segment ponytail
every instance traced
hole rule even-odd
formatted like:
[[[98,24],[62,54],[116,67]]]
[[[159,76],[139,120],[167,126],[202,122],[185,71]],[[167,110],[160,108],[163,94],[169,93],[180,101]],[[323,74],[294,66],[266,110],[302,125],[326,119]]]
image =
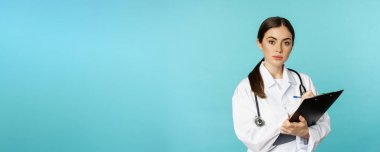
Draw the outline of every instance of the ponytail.
[[[264,57],[254,68],[250,74],[249,73],[248,78],[250,83],[251,89],[254,93],[256,95],[263,99],[267,97],[266,96],[264,92],[264,83],[262,77],[260,73],[260,66],[263,61],[264,61]]]

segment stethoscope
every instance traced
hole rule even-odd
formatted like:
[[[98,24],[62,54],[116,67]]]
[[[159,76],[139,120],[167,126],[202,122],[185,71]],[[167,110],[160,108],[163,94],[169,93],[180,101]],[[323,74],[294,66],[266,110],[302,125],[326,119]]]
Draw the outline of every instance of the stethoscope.
[[[256,125],[259,127],[261,127],[265,125],[265,121],[263,120],[261,116],[258,102],[256,93],[255,96],[255,101],[256,105],[257,115],[254,120]],[[303,84],[300,74],[296,71],[292,69],[288,69],[290,68],[287,69],[295,73],[296,73],[300,81],[300,85],[299,88],[300,92],[300,96],[302,96],[306,91],[306,89],[304,85]],[[259,66],[264,59],[263,59],[255,66]],[[251,73],[248,78],[249,78],[250,82],[252,80]]]

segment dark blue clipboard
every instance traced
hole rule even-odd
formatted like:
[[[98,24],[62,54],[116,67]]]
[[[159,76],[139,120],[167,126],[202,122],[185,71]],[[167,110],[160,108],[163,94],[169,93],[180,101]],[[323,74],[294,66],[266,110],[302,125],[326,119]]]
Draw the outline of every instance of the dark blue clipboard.
[[[305,99],[292,116],[289,120],[291,122],[300,122],[299,117],[301,115],[306,119],[308,126],[311,126],[316,124],[316,123],[329,108],[336,100],[342,94],[343,90],[321,94],[311,98]],[[295,136],[283,134],[281,133],[274,143],[272,144],[275,145],[279,145],[295,140],[296,138]]]

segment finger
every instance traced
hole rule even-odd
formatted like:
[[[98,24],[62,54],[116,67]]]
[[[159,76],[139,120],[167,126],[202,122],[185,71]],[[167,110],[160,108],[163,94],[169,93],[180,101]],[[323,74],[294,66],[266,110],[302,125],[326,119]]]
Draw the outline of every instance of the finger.
[[[301,101],[302,101],[307,98],[308,98],[309,91],[305,92],[301,97]]]
[[[309,97],[314,95],[311,90],[310,90],[306,92],[301,96],[304,97]]]
[[[289,126],[290,124],[289,120],[287,119],[285,120],[284,121],[282,125],[285,126]]]
[[[312,91],[310,90],[308,91],[307,92],[307,96],[309,97],[313,97],[314,95]]]
[[[284,121],[284,122],[281,127],[284,128],[288,129],[292,128],[292,123],[288,121]]]
[[[299,122],[295,124],[292,126],[292,129],[298,130],[296,129],[301,128],[305,126],[305,123],[303,122]]]
[[[288,114],[288,118],[289,116],[288,120],[290,120],[290,119],[293,115],[294,113],[290,114]]]
[[[281,130],[280,132],[286,134],[290,134],[292,132],[290,130],[284,127],[281,127],[280,131]]]
[[[305,122],[307,120],[302,116],[300,114],[299,119],[301,122]]]
[[[310,98],[313,97],[309,94],[305,94],[301,97],[304,99]]]
[[[296,128],[298,123],[296,122],[291,122],[293,123],[289,123],[286,127],[289,129],[291,129]]]
[[[305,101],[303,100],[305,99],[313,97],[314,95],[310,89],[309,91],[305,92],[302,96],[301,98],[301,102]]]
[[[286,133],[286,131],[282,126],[280,129],[281,134],[282,133]]]
[[[302,127],[307,127],[308,126],[307,121],[304,117],[301,116],[299,117],[300,121],[297,125],[297,127],[304,128]]]

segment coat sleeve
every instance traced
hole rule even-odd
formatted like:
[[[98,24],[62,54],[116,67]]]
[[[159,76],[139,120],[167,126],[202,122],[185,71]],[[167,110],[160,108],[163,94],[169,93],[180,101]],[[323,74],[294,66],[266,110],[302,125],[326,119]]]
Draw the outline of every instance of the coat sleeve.
[[[277,137],[279,136],[280,132],[279,126],[272,126],[265,124],[265,127],[258,127],[254,122],[255,117],[257,116],[256,111],[256,107],[255,103],[254,98],[249,87],[245,87],[241,83],[236,89],[234,94],[232,98],[232,105],[234,128],[236,134],[239,140],[243,142],[248,149],[255,152],[260,151],[268,151],[272,148],[272,145]]]
[[[317,122],[315,125],[309,127],[309,136],[307,148],[307,151],[310,152],[314,151],[321,141],[328,135],[331,130],[330,123],[330,119],[328,113],[326,112]],[[316,96],[317,94],[317,92],[315,87],[311,79],[307,77],[307,81],[309,85],[307,87],[308,90],[312,90],[312,91]]]

